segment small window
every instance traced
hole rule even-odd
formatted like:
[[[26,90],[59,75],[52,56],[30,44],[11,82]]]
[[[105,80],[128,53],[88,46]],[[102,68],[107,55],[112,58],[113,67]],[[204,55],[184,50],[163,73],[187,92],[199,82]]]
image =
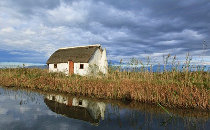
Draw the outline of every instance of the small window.
[[[52,96],[52,100],[55,101],[55,96]]]
[[[80,69],[84,69],[84,64],[80,64]]]
[[[82,105],[82,100],[79,100],[79,105]]]
[[[54,68],[57,68],[57,64],[54,64]]]

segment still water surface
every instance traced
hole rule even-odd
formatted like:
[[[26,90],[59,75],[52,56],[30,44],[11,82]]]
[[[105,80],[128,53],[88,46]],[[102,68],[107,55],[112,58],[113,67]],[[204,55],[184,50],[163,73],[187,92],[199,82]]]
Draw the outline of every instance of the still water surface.
[[[206,129],[206,130],[210,129],[210,112],[205,112],[189,110],[180,110],[168,109],[172,117],[159,107],[145,104],[141,104],[134,102],[124,102],[116,101],[98,100],[89,98],[79,97],[68,95],[50,93],[36,92],[24,89],[19,89],[0,87],[0,130],[9,129],[21,130],[26,129],[47,129],[51,130],[66,129],[85,129],[83,130],[92,129],[127,129],[156,129]]]

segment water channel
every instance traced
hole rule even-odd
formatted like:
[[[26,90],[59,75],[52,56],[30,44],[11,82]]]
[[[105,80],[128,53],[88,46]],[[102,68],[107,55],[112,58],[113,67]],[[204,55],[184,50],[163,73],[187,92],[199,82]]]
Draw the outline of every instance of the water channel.
[[[9,129],[21,130],[28,129],[41,129],[54,130],[62,129],[60,130],[71,129],[75,130],[78,129],[83,130],[94,129],[102,129],[106,130],[111,129],[123,129],[127,130],[132,129],[178,129],[210,129],[210,112],[206,111],[188,110],[176,109],[172,109],[166,108],[171,113],[168,113],[159,106],[153,105],[143,104],[135,102],[126,102],[94,99],[85,97],[81,97],[56,93],[33,91],[27,89],[23,89],[0,87],[0,130]]]

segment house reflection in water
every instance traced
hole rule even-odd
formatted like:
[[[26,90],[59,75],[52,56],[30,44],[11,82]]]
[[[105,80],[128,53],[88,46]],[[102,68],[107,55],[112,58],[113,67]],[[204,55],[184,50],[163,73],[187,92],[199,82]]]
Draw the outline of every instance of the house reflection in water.
[[[106,106],[105,103],[101,102],[92,101],[84,99],[81,99],[73,97],[67,97],[59,95],[50,94],[45,97],[44,101],[46,104],[52,111],[70,118],[72,118],[85,121],[90,123],[94,125],[98,125],[100,120],[100,119],[104,120],[104,115]]]

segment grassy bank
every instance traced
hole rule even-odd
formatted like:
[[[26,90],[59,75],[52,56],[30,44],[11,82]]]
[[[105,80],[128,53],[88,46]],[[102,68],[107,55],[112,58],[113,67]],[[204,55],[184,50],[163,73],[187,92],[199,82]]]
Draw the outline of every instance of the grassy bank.
[[[48,73],[48,70],[39,69],[19,68],[14,69],[0,69],[0,85],[4,86],[25,87],[33,89],[39,89],[45,91],[56,91],[80,95],[99,98],[109,99],[132,100],[149,103],[156,104],[160,103],[161,105],[169,107],[190,108],[208,110],[210,109],[210,104],[209,106],[210,99],[209,95],[210,79],[210,73],[202,71],[202,70],[191,72],[187,70],[181,71],[174,70],[170,71],[158,72],[141,71],[139,72],[135,71],[129,72],[111,68],[108,76],[104,77],[103,76],[97,77],[83,77],[74,75],[66,76],[61,73]]]

